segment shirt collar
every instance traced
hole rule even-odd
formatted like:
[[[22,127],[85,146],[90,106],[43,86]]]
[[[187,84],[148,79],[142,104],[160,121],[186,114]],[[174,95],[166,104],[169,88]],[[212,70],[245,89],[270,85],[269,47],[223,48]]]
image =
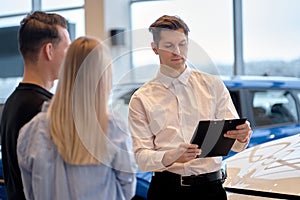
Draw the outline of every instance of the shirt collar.
[[[187,66],[184,72],[177,77],[175,78],[170,77],[161,73],[160,70],[159,70],[157,74],[157,78],[165,87],[169,88],[172,84],[173,82],[177,80],[179,82],[185,85],[187,84],[191,71],[191,69]]]
[[[177,78],[178,81],[185,85],[187,84],[191,71],[191,69],[187,66],[184,72],[178,77]]]

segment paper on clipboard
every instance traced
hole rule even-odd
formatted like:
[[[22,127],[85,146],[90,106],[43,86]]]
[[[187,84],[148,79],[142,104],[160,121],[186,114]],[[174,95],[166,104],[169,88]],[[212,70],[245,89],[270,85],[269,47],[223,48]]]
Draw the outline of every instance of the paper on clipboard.
[[[246,118],[240,118],[242,119],[219,120],[212,120],[200,121],[197,127],[191,140],[191,144],[197,144],[202,151],[201,155],[198,157],[206,157],[223,156],[227,156],[235,141],[235,139],[227,138],[222,135],[229,130],[235,130],[238,125],[245,124]]]

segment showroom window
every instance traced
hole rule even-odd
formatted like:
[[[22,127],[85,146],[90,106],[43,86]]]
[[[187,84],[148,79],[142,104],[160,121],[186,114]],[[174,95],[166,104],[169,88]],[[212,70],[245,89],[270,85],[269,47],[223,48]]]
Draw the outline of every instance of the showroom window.
[[[244,29],[244,57],[246,74],[286,76],[296,76],[300,77],[300,28],[299,24],[300,12],[300,0],[243,0],[243,14],[244,21],[243,25]]]
[[[54,12],[63,15],[70,23],[75,24],[75,33],[74,38],[85,35],[84,16],[84,0],[34,0],[36,1],[28,0],[21,0],[23,1],[15,0],[6,1],[4,0],[0,0],[4,6],[0,7],[0,28],[2,27],[19,26],[20,22],[33,8],[41,10],[49,12]]]
[[[205,0],[199,0],[196,7],[194,0],[172,0],[166,1],[132,0],[131,9],[132,15],[131,19],[132,25],[132,29],[147,29],[150,24],[156,19],[163,14],[178,15],[188,24],[191,30],[190,37],[193,41],[202,47],[212,61],[217,67],[221,75],[232,75],[234,62],[234,30],[233,19],[235,16],[233,7],[236,2],[241,2],[242,14],[237,18],[242,18],[242,25],[237,27],[237,31],[242,38],[240,42],[243,48],[236,54],[242,62],[243,71],[247,75],[263,75],[286,76],[295,76],[300,77],[300,28],[298,20],[300,17],[300,0],[213,0],[209,1]],[[135,67],[152,63],[158,60],[153,54],[150,48],[134,48],[133,63]]]
[[[3,6],[0,6],[0,17],[2,16],[11,15],[15,15],[21,13],[30,12],[32,7],[32,1],[30,0],[8,0],[10,1],[4,0],[0,0],[0,4]]]
[[[0,104],[4,102],[9,94],[12,92],[16,85],[20,82],[23,72],[23,63],[22,58],[18,50],[17,34],[20,22],[24,17],[34,9],[50,12],[54,12],[60,14],[66,18],[70,24],[69,28],[71,39],[85,35],[84,8],[84,0],[13,0],[7,1],[3,0],[0,0],[1,5],[6,5],[0,7],[0,33],[1,45],[7,47],[0,49],[0,64],[1,68],[0,79],[0,89],[1,93],[0,98]],[[53,92],[56,87],[51,91]]]
[[[84,4],[84,0],[42,0],[41,2],[41,6],[42,10],[54,10],[70,8],[77,7],[82,7]]]
[[[194,0],[174,0],[170,1],[137,1],[131,4],[131,19],[133,34],[133,66],[138,67],[155,63],[158,63],[158,59],[151,50],[150,44],[152,40],[152,36],[148,31],[148,27],[158,18],[163,15],[177,15],[186,22],[190,30],[189,37],[192,50],[190,46],[188,58],[191,63],[196,67],[205,67],[202,60],[204,56],[204,59],[209,62],[206,71],[212,70],[212,64],[216,65],[221,74],[231,73],[234,60],[233,51],[233,20],[232,1],[230,0],[197,0],[197,7]]]

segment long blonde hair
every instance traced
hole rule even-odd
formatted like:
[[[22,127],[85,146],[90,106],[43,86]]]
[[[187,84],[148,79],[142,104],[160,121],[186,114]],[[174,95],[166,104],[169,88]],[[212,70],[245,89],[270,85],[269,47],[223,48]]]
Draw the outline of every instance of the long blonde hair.
[[[80,37],[70,44],[60,73],[59,80],[55,94],[52,100],[48,111],[48,115],[50,119],[49,125],[51,136],[57,148],[59,153],[66,162],[77,165],[104,163],[108,160],[109,155],[107,141],[108,117],[107,104],[112,82],[111,67],[111,62],[108,51],[101,41],[94,38],[86,37]]]

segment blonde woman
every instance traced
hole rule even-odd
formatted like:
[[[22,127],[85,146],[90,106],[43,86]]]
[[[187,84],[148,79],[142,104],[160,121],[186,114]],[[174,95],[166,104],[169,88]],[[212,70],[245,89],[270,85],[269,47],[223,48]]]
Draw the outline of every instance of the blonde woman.
[[[21,129],[17,145],[18,161],[20,166],[26,199],[58,199],[71,200],[82,199],[86,200],[95,199],[105,199],[115,200],[130,199],[134,196],[136,182],[134,173],[136,166],[132,150],[132,142],[125,125],[119,118],[108,113],[107,104],[112,82],[111,67],[108,51],[101,42],[93,38],[81,37],[72,42],[69,48],[63,65],[60,74],[58,86],[48,109],[46,103],[43,110],[48,110],[39,114]]]

